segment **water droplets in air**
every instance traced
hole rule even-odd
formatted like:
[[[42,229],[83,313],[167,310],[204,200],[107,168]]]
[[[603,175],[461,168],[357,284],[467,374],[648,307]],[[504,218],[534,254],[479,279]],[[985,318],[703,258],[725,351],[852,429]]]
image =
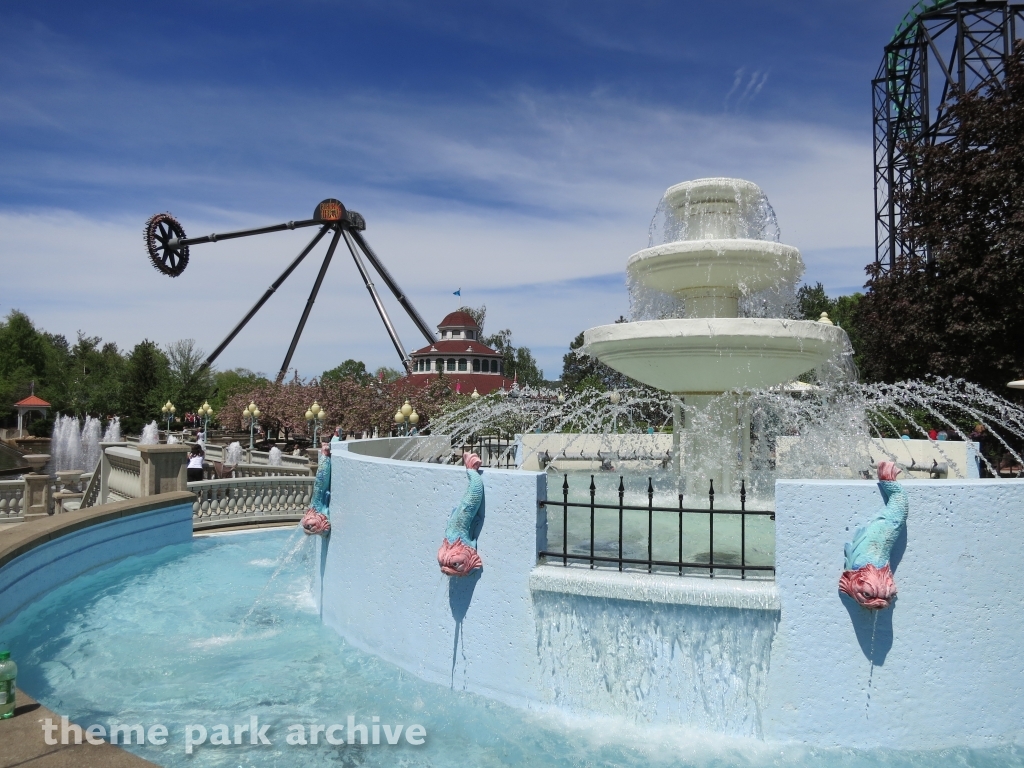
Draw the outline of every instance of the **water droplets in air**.
[[[159,428],[156,421],[152,421],[143,428],[139,441],[139,444],[144,445],[154,445],[159,443]]]

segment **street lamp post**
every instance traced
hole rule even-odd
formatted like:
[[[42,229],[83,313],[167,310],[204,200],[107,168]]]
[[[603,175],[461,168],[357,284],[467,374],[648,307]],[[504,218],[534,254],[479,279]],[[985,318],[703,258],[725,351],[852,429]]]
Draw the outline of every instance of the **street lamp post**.
[[[407,398],[404,404],[395,414],[394,419],[395,423],[402,426],[403,430],[403,435],[408,435],[409,427],[410,424],[414,426],[418,424],[420,417]]]
[[[171,422],[176,409],[169,399],[166,404],[162,406],[161,411],[167,420],[167,431],[169,434],[171,427]]]
[[[305,417],[308,425],[311,423],[313,427],[313,441],[314,448],[317,444],[317,436],[319,429],[322,425],[326,417],[326,413],[315,400],[311,407],[305,413]]]
[[[260,414],[260,411],[254,402],[251,401],[249,405],[243,409],[243,419],[248,418],[249,420],[250,436],[250,444],[249,448],[251,452],[254,447],[254,432],[257,420]]]
[[[199,414],[204,418],[203,437],[203,442],[206,442],[209,438],[208,431],[210,418],[212,417],[213,409],[209,404],[208,401],[204,401],[204,404],[199,409]]]

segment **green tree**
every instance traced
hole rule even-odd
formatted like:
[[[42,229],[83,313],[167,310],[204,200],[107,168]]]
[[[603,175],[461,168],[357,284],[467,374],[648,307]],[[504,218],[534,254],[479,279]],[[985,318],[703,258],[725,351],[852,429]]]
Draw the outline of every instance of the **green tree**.
[[[363,362],[352,359],[347,359],[336,367],[326,371],[320,377],[321,381],[341,381],[347,379],[351,379],[361,384],[368,384],[372,379],[371,375]]]
[[[595,358],[580,352],[584,345],[584,333],[580,332],[569,345],[569,351],[563,358],[562,385],[572,391],[579,391],[590,388],[602,390],[631,388],[643,385],[606,365]],[[614,322],[619,323],[628,322],[625,317],[621,316]]]
[[[831,320],[835,319],[831,317],[835,308],[835,302],[827,296],[824,286],[820,281],[813,286],[801,285],[797,292],[798,311],[804,320],[818,320],[823,312],[829,314]]]
[[[1007,60],[1003,81],[964,95],[947,111],[947,122],[937,127],[953,134],[952,140],[927,147],[907,146],[915,184],[897,200],[903,211],[903,235],[932,256],[930,260],[918,255],[903,258],[887,273],[877,265],[868,266],[868,291],[856,311],[865,349],[864,374],[871,379],[890,381],[933,374],[962,377],[1006,395],[1005,383],[1024,374],[1024,217],[1024,47],[1020,42]]]
[[[236,368],[223,371],[216,371],[213,375],[213,390],[209,398],[210,405],[214,410],[213,418],[217,419],[229,400],[239,393],[254,391],[265,385],[269,384],[269,380],[263,375],[244,368]],[[229,420],[221,422],[225,424],[234,422]]]
[[[579,352],[584,344],[584,333],[580,332],[569,345],[570,351],[563,356],[563,369],[561,379],[562,385],[570,390],[577,391],[590,387],[603,389],[599,367],[603,365],[595,358]]]
[[[214,379],[210,368],[203,368],[204,352],[196,346],[194,339],[186,339],[173,342],[166,347],[166,355],[168,362],[168,382],[170,391],[169,398],[183,412],[194,411],[208,399],[212,391]]]
[[[516,347],[512,342],[512,333],[510,329],[503,329],[492,335],[481,338],[481,343],[502,354],[504,378],[517,380],[521,384],[537,387],[544,383],[543,371],[539,369],[531,351],[526,347]]]
[[[817,321],[824,311],[832,322],[846,331],[854,351],[854,362],[858,369],[862,369],[864,362],[863,349],[864,345],[858,323],[858,310],[863,294],[856,293],[835,298],[829,298],[822,283],[818,282],[814,286],[802,285],[797,292],[798,311],[802,319]]]
[[[480,330],[480,336],[483,337],[487,309],[485,304],[483,304],[476,308],[465,306],[461,306],[454,311],[460,312],[464,312],[470,315],[478,325]]]
[[[376,369],[374,373],[374,380],[382,381],[386,384],[392,383],[404,377],[406,374],[402,371],[386,366],[381,366]]]
[[[33,380],[37,383],[36,392],[42,396],[41,389],[45,389],[49,348],[45,336],[37,330],[26,314],[13,309],[0,325],[0,406],[5,416],[9,413],[13,404],[30,393]]]
[[[104,417],[119,413],[121,409],[122,391],[125,360],[114,343],[103,343],[99,337],[90,337],[79,331],[77,342],[71,347],[63,336],[45,335],[49,348],[47,378],[47,389],[57,410],[82,416],[88,414]]]
[[[122,419],[126,431],[139,432],[144,424],[161,417],[160,408],[170,395],[169,388],[170,371],[167,357],[153,341],[145,340],[135,346],[126,359]]]
[[[514,364],[512,370],[512,375],[520,384],[524,383],[532,387],[538,387],[544,384],[544,376],[529,348],[525,347],[517,347],[515,351]]]
[[[846,331],[854,351],[854,362],[859,371],[865,367],[865,356],[864,352],[865,346],[859,322],[859,307],[864,295],[858,292],[852,294],[837,297],[832,310],[829,314],[834,323]]]

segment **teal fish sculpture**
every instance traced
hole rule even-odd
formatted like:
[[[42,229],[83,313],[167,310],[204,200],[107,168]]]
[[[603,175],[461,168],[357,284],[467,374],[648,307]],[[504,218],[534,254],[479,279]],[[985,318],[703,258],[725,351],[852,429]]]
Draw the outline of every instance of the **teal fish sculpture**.
[[[480,457],[474,453],[464,453],[464,460],[469,484],[459,503],[451,512],[445,534],[444,540],[436,555],[442,572],[447,575],[459,577],[466,576],[475,570],[482,568],[482,561],[476,549],[477,542],[471,533],[483,500],[483,484],[478,470],[481,463]]]
[[[302,518],[301,526],[306,535],[319,535],[325,537],[330,534],[331,526],[329,518],[329,510],[331,490],[331,449],[329,443],[323,443],[318,459],[318,464],[310,506]]]
[[[890,563],[891,550],[906,523],[909,509],[907,494],[900,483],[896,479],[899,472],[894,463],[886,461],[878,464],[878,476],[883,493],[886,499],[885,507],[867,525],[857,528],[852,542],[846,544],[844,571],[839,582],[839,590],[853,599],[865,609],[878,610],[889,608],[897,593]]]

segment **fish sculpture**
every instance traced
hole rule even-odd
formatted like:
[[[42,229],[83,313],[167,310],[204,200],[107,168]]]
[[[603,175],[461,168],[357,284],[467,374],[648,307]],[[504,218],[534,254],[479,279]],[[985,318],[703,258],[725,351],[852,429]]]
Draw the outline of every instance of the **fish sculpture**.
[[[329,518],[329,509],[331,490],[331,449],[329,443],[323,443],[318,459],[318,463],[310,506],[301,520],[301,526],[306,535],[318,535],[326,537],[330,534],[331,526]]]
[[[845,560],[844,571],[839,582],[839,590],[852,598],[863,607],[870,610],[881,610],[889,607],[897,594],[897,588],[893,578],[890,562],[891,550],[905,525],[908,514],[908,497],[902,485],[895,479],[900,471],[893,462],[886,461],[878,463],[878,477],[886,506],[866,525],[856,529],[853,540],[845,545]]]
[[[481,458],[474,453],[464,453],[463,463],[466,468],[469,484],[459,503],[451,512],[445,534],[444,540],[436,555],[442,572],[447,575],[460,577],[468,575],[473,571],[482,568],[482,561],[476,549],[476,539],[472,538],[471,533],[483,499],[483,483],[478,470],[481,464]]]

